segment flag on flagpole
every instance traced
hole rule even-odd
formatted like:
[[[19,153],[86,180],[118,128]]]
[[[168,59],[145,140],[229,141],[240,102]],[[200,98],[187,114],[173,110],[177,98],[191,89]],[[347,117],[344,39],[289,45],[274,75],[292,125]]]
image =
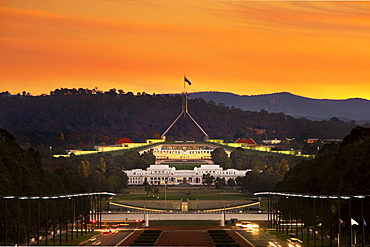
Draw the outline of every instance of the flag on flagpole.
[[[190,86],[191,84],[191,83],[184,75],[184,81],[188,83]]]
[[[351,217],[351,225],[359,225],[358,222],[357,222],[353,219]]]
[[[366,228],[367,226],[367,224],[364,217],[363,220],[363,224]]]

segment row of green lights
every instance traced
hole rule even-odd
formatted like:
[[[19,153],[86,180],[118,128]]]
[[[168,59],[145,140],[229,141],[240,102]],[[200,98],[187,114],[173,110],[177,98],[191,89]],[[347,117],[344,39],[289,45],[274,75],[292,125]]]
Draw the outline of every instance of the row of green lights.
[[[259,193],[254,193],[255,196],[272,195],[280,196],[293,197],[300,197],[309,198],[330,199],[347,199],[347,200],[352,198],[363,199],[367,196],[370,196],[370,195],[348,195],[344,196],[336,195],[323,195],[305,194],[295,193],[275,192],[257,192]]]
[[[70,194],[52,195],[31,196],[14,196],[10,195],[6,196],[0,196],[1,198],[6,199],[15,199],[15,198],[23,200],[26,199],[50,199],[67,198],[76,197],[87,196],[102,195],[113,196],[117,194],[106,192],[95,192],[93,193],[86,193]]]

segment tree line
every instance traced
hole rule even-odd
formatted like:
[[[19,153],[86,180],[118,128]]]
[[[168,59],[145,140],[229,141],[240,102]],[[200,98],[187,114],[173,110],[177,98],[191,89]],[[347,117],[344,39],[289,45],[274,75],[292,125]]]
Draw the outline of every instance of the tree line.
[[[121,170],[140,168],[144,169],[150,165],[155,163],[155,157],[151,152],[147,152],[140,155],[138,152],[130,150],[121,155],[114,156],[110,154],[99,154],[56,159],[49,156],[44,156],[32,148],[24,149],[17,143],[14,135],[4,129],[0,129],[0,195],[14,195],[25,196],[72,193],[93,192],[100,192],[104,191],[108,192],[119,193],[126,187],[128,179],[126,174]]]
[[[0,205],[2,209],[0,213],[0,228],[2,233],[0,237],[0,243],[24,243],[28,237],[27,232],[34,236],[42,229],[50,228],[56,218],[58,222],[58,230],[66,228],[71,219],[75,215],[85,214],[87,202],[85,198],[69,198],[54,200],[44,200],[38,197],[45,196],[52,197],[62,194],[77,194],[89,192],[106,192],[121,193],[127,186],[128,179],[124,169],[145,168],[155,162],[155,156],[150,152],[140,154],[134,151],[127,151],[123,155],[113,156],[108,154],[100,155],[92,155],[80,157],[60,158],[56,159],[49,156],[44,156],[32,148],[25,149],[18,144],[14,135],[4,129],[0,128],[0,196]],[[54,211],[53,221],[47,208],[48,208]],[[16,199],[26,196],[27,200]],[[76,203],[72,211],[71,203]],[[31,196],[39,200],[30,200]],[[69,200],[70,208],[66,207]]]
[[[143,142],[149,138],[157,138],[161,135],[180,113],[182,108],[182,95],[150,95],[144,92],[136,94],[114,89],[104,92],[94,89],[67,89],[63,88],[50,92],[50,95],[34,96],[21,95],[13,96],[5,94],[0,97],[0,127],[5,128],[16,136],[18,142],[26,148],[31,147],[44,154],[63,152],[67,149],[91,149],[96,145],[112,145],[121,137],[127,137],[136,142]],[[282,113],[270,113],[264,110],[259,112],[245,111],[235,108],[197,98],[189,101],[189,111],[211,138],[220,138],[228,142],[235,142],[239,137],[243,139],[252,138],[258,142],[267,139],[279,138],[283,140],[287,138],[295,138],[297,145],[302,145],[305,139],[314,137],[321,138],[342,138],[354,127],[354,122],[344,122],[335,117],[330,120],[314,121],[302,118],[297,119]],[[192,122],[189,118],[180,118],[167,135],[167,140],[203,140],[203,134]]]
[[[231,169],[246,170],[251,169],[252,171],[246,173],[246,176],[237,178],[236,181],[226,181],[220,178],[212,178],[206,177],[205,183],[210,184],[210,179],[215,183],[216,187],[222,188],[227,186],[232,187],[236,185],[240,186],[244,190],[248,192],[269,191],[274,190],[276,184],[282,180],[287,172],[304,159],[302,158],[288,155],[276,154],[270,154],[262,152],[255,152],[241,148],[237,148],[231,153],[229,158],[227,154],[223,148],[217,148],[212,153],[212,159],[214,163],[219,165],[224,169]]]
[[[324,145],[316,159],[308,160],[303,161],[288,172],[283,180],[277,186],[277,190],[284,191],[306,193],[329,194],[347,195],[362,194],[370,194],[370,172],[369,168],[370,152],[370,128],[359,126],[351,131],[343,140],[340,144],[330,144]]]
[[[356,219],[359,224],[358,228],[353,227],[356,231],[361,232],[360,227],[363,223],[367,242],[368,241],[369,229],[366,224],[370,219],[370,215],[369,211],[370,203],[369,197],[370,191],[370,128],[357,126],[345,137],[341,143],[324,145],[315,159],[302,161],[287,172],[283,180],[277,184],[275,190],[281,192],[304,193],[309,194],[329,196],[352,196],[351,199],[327,199],[320,206],[322,211],[326,212],[326,216],[322,220],[324,226],[326,226],[326,232],[330,231],[329,227],[332,223],[329,219],[336,219],[335,225],[340,227],[343,235],[351,236],[352,231],[352,219]],[[315,201],[310,199],[310,207],[307,207],[307,212],[303,213],[306,219],[308,215],[314,215],[314,206]],[[302,212],[300,209],[299,212],[293,212],[295,218],[301,218]],[[344,239],[343,241],[349,242],[349,240]],[[289,200],[300,200],[298,198]]]

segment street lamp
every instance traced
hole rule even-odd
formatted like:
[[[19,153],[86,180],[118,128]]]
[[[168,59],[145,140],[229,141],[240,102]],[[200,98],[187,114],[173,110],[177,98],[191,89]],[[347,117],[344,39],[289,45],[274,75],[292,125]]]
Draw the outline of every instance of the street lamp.
[[[165,212],[167,210],[167,206],[166,201],[167,200],[166,197],[166,195],[167,183],[168,177],[165,181]]]
[[[40,204],[38,199],[40,199],[40,197],[38,196],[33,196],[29,197],[29,213],[30,215],[30,212],[31,202],[30,200],[34,200],[38,200],[38,214],[36,215],[38,215],[37,219],[38,217],[37,224],[37,245],[39,245],[39,241],[40,219]],[[30,220],[30,216],[29,214],[29,222]]]
[[[45,228],[46,232],[45,230],[46,234],[45,245],[48,245],[48,231],[49,227],[48,220],[49,222],[48,215],[48,199],[51,198],[47,196],[44,196],[40,198],[47,201],[45,201],[46,203],[46,215],[45,213],[46,220],[46,224]]]
[[[360,195],[358,196],[354,196],[355,198],[360,199],[361,199],[361,217],[362,223],[361,221],[362,231],[362,247],[366,246],[365,245],[365,224],[363,212],[363,199],[365,199],[365,196]]]
[[[5,231],[4,246],[8,245],[7,244],[7,217],[8,219],[7,214],[8,214],[7,211],[8,205],[7,207],[7,202],[8,200],[6,199],[13,199],[16,197],[12,196],[7,196],[3,197],[5,200],[5,229],[4,229]]]
[[[19,244],[19,233],[20,229],[19,228],[20,224],[19,220],[20,222],[20,200],[30,199],[28,197],[24,197],[24,196],[22,197],[18,197],[18,217],[17,222],[18,220],[17,225],[17,244]],[[30,233],[30,213],[29,211],[28,220],[28,243],[29,245]]]
[[[53,245],[55,245],[55,229],[56,231],[55,226],[55,219],[56,203],[56,199],[58,199],[58,197],[56,196],[52,196],[49,198],[53,199],[53,224],[52,222],[53,226]]]

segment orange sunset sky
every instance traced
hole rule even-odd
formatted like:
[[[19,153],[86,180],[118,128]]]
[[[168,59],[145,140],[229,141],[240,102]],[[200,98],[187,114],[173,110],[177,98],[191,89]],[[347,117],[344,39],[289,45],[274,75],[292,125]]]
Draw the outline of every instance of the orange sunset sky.
[[[98,88],[102,90],[113,88],[134,92],[161,93],[178,93],[183,91],[183,74],[193,83],[185,89],[190,92],[207,91],[231,92],[242,95],[254,95],[285,91],[311,98],[343,99],[357,97],[370,99],[370,2],[332,1],[273,1],[209,0],[0,0],[0,92],[5,91],[15,94],[24,91],[37,95],[49,92],[57,88]]]

